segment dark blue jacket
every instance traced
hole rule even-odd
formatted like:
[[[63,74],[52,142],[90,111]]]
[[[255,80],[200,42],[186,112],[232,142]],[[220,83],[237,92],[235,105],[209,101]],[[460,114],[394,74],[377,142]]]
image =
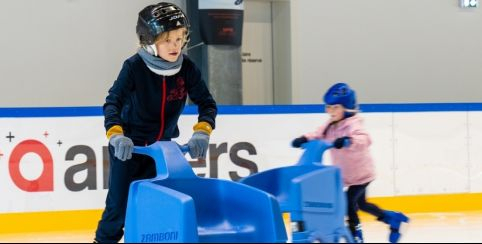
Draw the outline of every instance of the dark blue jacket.
[[[188,95],[194,104],[198,105],[198,121],[208,122],[214,130],[217,111],[216,104],[203,79],[199,70],[189,58],[185,55],[181,70],[174,76],[162,76],[151,72],[140,56],[136,54],[125,61],[118,77],[110,89],[103,108],[105,119],[104,125],[107,131],[114,125],[120,125],[123,129],[124,135],[132,139],[136,145],[150,144],[159,140],[168,140],[179,136],[178,121],[186,103]]]

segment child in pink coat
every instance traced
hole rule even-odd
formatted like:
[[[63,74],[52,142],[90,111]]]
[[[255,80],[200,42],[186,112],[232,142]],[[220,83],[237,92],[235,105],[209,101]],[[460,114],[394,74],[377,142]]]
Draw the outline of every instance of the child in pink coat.
[[[356,242],[363,243],[363,238],[360,220],[357,213],[358,209],[369,213],[377,217],[377,219],[389,225],[390,229],[389,241],[393,243],[397,243],[401,235],[399,231],[402,222],[408,222],[409,218],[400,212],[388,211],[384,210],[373,204],[366,201],[366,188],[375,178],[375,169],[373,159],[368,148],[371,144],[371,140],[370,136],[363,126],[363,119],[358,114],[355,91],[350,88],[346,83],[338,83],[329,88],[324,96],[325,108],[330,117],[326,124],[320,127],[314,132],[308,133],[298,138],[294,139],[292,143],[293,147],[299,147],[304,143],[310,140],[322,139],[333,142],[335,150],[331,150],[331,157],[334,165],[339,167],[341,170],[345,187],[348,187],[347,192],[348,222],[349,228]]]

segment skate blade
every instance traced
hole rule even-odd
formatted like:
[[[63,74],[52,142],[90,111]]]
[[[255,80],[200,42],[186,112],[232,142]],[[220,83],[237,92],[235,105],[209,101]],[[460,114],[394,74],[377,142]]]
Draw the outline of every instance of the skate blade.
[[[410,228],[410,221],[408,218],[407,221],[405,221],[401,222],[399,230],[400,236],[400,237],[397,242],[399,243],[404,237]]]

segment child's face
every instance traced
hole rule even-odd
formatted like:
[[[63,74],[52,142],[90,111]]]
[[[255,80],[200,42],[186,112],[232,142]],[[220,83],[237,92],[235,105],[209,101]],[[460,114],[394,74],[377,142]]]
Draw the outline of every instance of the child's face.
[[[345,109],[342,105],[338,104],[333,104],[335,105],[325,105],[326,114],[327,112],[330,116],[331,121],[339,121],[343,119],[344,117]]]
[[[183,46],[185,41],[186,30],[184,27],[179,29],[173,30],[168,32],[164,35],[158,40],[157,40],[155,44],[158,52],[158,55],[165,60],[171,62],[175,62],[178,58],[181,53],[181,50]]]

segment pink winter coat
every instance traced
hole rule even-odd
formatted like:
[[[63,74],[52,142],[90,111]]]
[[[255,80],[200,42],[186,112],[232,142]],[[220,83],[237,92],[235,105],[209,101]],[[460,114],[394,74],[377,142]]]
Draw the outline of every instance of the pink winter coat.
[[[351,145],[345,148],[337,149],[334,148],[330,150],[333,164],[341,168],[342,175],[345,186],[358,185],[367,183],[375,179],[375,170],[373,160],[368,147],[371,145],[371,139],[368,133],[363,127],[363,119],[357,114],[330,126],[326,132],[326,136],[323,136],[323,132],[330,122],[327,123],[323,126],[319,127],[317,131],[303,135],[309,140],[318,139],[323,139],[332,142],[337,138],[346,136],[351,137]]]

